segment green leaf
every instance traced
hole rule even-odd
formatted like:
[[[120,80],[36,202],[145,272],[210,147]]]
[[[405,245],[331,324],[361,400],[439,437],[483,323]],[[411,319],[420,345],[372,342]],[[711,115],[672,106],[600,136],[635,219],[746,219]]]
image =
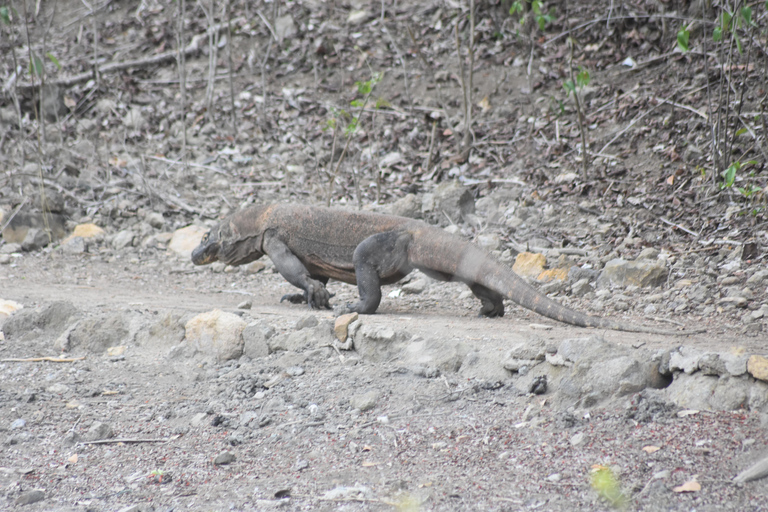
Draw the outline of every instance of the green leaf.
[[[541,11],[542,3],[540,0],[533,0],[531,3],[532,11],[533,9],[534,14],[539,15],[543,14],[542,13]]]
[[[589,71],[581,66],[579,66],[579,71],[576,77],[577,86],[581,89],[590,83],[590,76]]]
[[[59,70],[63,69],[58,60],[54,55],[49,52],[45,54],[49,59],[52,62],[56,65]]]
[[[358,119],[357,117],[353,117],[351,122],[345,127],[345,135],[348,136],[352,134],[357,129],[358,125]]]
[[[5,6],[0,6],[0,20],[2,20],[6,25],[10,25],[11,23],[10,15],[10,11],[9,7]]]
[[[753,24],[752,19],[752,11],[751,7],[747,6],[746,6],[742,8],[740,12],[741,18],[746,26],[750,26]]]
[[[741,42],[739,37],[737,33],[735,32],[733,32],[734,38],[736,42],[737,46],[737,51],[738,49],[739,54],[743,55],[743,50]]]
[[[734,183],[737,170],[741,167],[740,162],[734,162],[724,171],[722,175],[724,179],[724,182],[721,186],[721,188],[728,188],[732,187]]]
[[[720,27],[716,27],[713,31],[713,40],[716,42],[720,42],[722,39],[722,30]]]
[[[689,42],[690,32],[684,26],[677,32],[677,40],[678,48],[684,53],[689,50]]]
[[[515,0],[512,4],[510,8],[509,13],[511,15],[513,15],[524,12],[524,8],[523,4],[521,0]]]
[[[355,83],[357,90],[359,94],[366,95],[370,93],[372,89],[371,83],[370,81],[362,82],[359,81]]]
[[[564,90],[565,89],[567,94],[574,93],[575,95],[575,86],[573,82],[574,81],[568,80],[563,83]]]
[[[721,26],[723,30],[727,31],[732,29],[732,14],[726,11],[725,10],[722,14],[721,20],[722,20]]]
[[[390,108],[392,107],[391,103],[387,100],[383,98],[378,98],[376,102],[374,107],[377,109]]]
[[[735,136],[737,136],[737,137],[747,132],[748,131],[747,128],[743,128],[736,131]]]
[[[42,60],[37,55],[33,55],[29,65],[29,69],[30,73],[37,76],[41,76],[43,72],[44,68],[44,64]]]
[[[353,107],[354,107],[358,108],[363,106],[364,104],[365,103],[361,100],[354,100],[349,104]]]

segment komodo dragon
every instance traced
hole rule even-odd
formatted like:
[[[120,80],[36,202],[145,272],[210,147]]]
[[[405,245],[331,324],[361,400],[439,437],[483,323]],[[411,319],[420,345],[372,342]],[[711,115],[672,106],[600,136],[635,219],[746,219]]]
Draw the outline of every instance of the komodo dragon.
[[[218,261],[231,265],[242,265],[256,260],[267,254],[283,278],[304,292],[283,297],[295,302],[305,301],[313,308],[329,308],[330,295],[325,286],[329,278],[358,285],[359,302],[347,306],[347,311],[373,315],[381,301],[381,285],[396,283],[416,268],[436,280],[457,280],[466,283],[483,304],[479,314],[490,317],[504,316],[504,297],[547,318],[577,326],[603,328],[623,331],[681,335],[702,331],[673,331],[629,324],[615,320],[583,314],[557,303],[530,286],[509,268],[475,245],[421,221],[396,216],[285,204],[274,204],[249,207],[229,216],[203,236],[199,246],[192,253],[193,264],[203,265]]]

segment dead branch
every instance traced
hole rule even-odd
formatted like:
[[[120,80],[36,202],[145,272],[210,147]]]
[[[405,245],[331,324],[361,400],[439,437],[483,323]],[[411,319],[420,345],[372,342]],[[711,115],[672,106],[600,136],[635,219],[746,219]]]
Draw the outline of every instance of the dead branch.
[[[109,74],[132,68],[140,68],[147,67],[173,61],[177,58],[177,51],[171,50],[150,57],[126,61],[107,64],[99,67],[95,70],[99,75]],[[183,51],[184,56],[192,55],[198,52],[202,48],[201,43],[208,38],[210,33],[217,32],[226,29],[232,24],[237,24],[245,21],[245,17],[238,17],[230,22],[218,24],[211,27],[204,33],[195,35]],[[56,85],[67,87],[80,83],[85,82],[94,77],[94,70],[89,71],[47,82],[50,85]],[[20,82],[17,87],[21,90],[27,90],[35,88],[34,84],[24,82]]]
[[[0,362],[52,362],[63,363],[80,361],[85,359],[85,356],[76,358],[62,358],[54,357],[46,356],[48,357],[24,358],[8,358],[0,360]]]

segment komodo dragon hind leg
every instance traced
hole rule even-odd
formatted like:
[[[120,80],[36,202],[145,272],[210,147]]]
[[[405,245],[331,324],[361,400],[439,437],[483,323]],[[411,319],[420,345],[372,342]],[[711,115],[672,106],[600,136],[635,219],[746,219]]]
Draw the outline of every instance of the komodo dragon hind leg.
[[[479,315],[492,318],[497,317],[502,317],[504,314],[503,296],[500,294],[484,286],[477,283],[467,283],[475,296],[481,300],[482,304]],[[444,281],[449,281],[453,280],[453,275],[431,269],[418,267],[424,274],[434,279]]]
[[[357,312],[363,314],[374,314],[382,299],[381,288],[382,282],[392,282],[408,274],[412,269],[408,262],[408,247],[411,237],[407,232],[391,231],[370,236],[361,242],[356,248],[353,254],[353,261],[360,298],[358,302],[352,305],[348,304],[346,309],[351,312]]]
[[[498,317],[502,317],[504,314],[503,296],[500,294],[484,286],[477,283],[472,283],[470,288],[474,295],[481,300],[482,303],[479,315],[491,318]]]

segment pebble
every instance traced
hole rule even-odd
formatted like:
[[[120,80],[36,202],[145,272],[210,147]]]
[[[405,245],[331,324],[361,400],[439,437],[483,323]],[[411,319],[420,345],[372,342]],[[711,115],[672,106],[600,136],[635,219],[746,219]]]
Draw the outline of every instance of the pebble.
[[[88,441],[95,441],[107,439],[111,438],[115,435],[110,425],[100,422],[95,422],[89,429],[85,436]]]
[[[15,430],[23,428],[26,426],[26,420],[22,419],[17,419],[12,422],[10,429]]]
[[[22,493],[15,501],[16,506],[22,506],[32,504],[41,501],[45,499],[45,492],[39,489],[35,489],[30,491]]]
[[[379,398],[379,393],[376,391],[370,391],[365,393],[364,393],[353,396],[349,401],[351,407],[360,411],[365,412],[374,408]]]
[[[213,465],[224,465],[232,463],[236,460],[236,456],[232,452],[228,451],[224,451],[217,455],[213,460]]]

